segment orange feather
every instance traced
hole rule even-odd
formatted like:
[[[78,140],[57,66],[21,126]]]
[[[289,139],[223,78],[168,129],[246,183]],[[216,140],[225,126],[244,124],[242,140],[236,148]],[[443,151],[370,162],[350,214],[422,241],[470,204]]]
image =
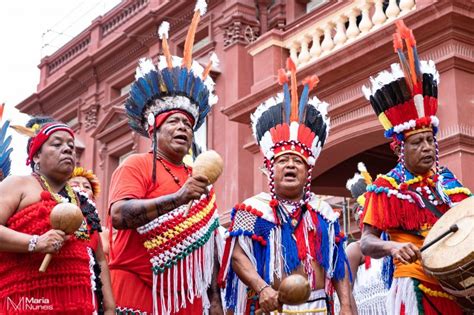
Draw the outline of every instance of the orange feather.
[[[163,53],[166,59],[167,65],[168,68],[171,69],[173,67],[172,62],[171,54],[169,48],[166,36],[163,36],[162,43]]]
[[[202,80],[204,81],[207,77],[211,69],[212,65],[212,61],[209,61],[209,62],[204,70],[204,71],[202,75]]]
[[[280,85],[284,85],[283,84],[288,82],[288,78],[285,70],[283,69],[279,69],[278,72],[278,81]]]
[[[416,46],[416,42],[415,38],[413,34],[413,32],[410,28],[409,33],[409,35],[407,39],[407,46],[408,44],[411,48],[412,47]]]
[[[3,117],[4,107],[5,103],[1,103],[3,104],[0,104],[0,122],[1,122]]]
[[[318,84],[320,80],[319,79],[317,75],[313,75],[305,78],[302,82],[303,86],[304,85],[308,84],[309,92]]]
[[[296,71],[296,67],[294,63],[290,57],[288,58],[287,59],[287,66],[290,71],[291,75],[291,110],[290,121],[298,121],[298,97],[297,88]]]
[[[395,22],[397,29],[397,30],[400,34],[403,39],[405,39],[409,37],[410,35],[410,30],[405,24],[403,20],[398,20]]]
[[[192,53],[194,42],[195,35],[199,21],[200,21],[200,11],[198,10],[194,12],[194,13],[190,27],[189,27],[185,42],[183,55],[182,66],[187,68],[189,70],[191,69],[192,59]]]
[[[413,51],[412,49],[408,49],[408,47],[412,48],[415,43],[413,35],[412,30],[408,28],[405,24],[403,20],[397,20],[396,23],[397,29],[400,34],[401,38],[403,38],[404,39],[407,46],[408,58],[409,62],[410,74],[414,86],[417,85],[417,80],[415,68],[415,63]]]
[[[400,50],[403,50],[403,42],[401,38],[401,35],[397,32],[393,34],[393,42],[394,52],[397,53],[399,49]]]

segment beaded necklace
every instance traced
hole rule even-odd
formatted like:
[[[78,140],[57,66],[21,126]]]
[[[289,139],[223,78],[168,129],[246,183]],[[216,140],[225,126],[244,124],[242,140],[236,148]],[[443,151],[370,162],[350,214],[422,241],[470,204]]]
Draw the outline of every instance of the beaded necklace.
[[[303,205],[305,203],[303,199],[299,201],[293,201],[285,199],[282,199],[277,197],[277,200],[282,204],[289,205],[295,207],[299,207]]]
[[[64,188],[68,196],[64,196],[60,193],[62,190],[58,193],[53,192],[45,177],[37,173],[33,173],[33,176],[35,176],[44,190],[47,190],[55,200],[59,203],[69,202],[77,206],[78,204],[75,193],[74,192],[70,185],[67,182]]]
[[[182,186],[182,185],[179,178],[174,174],[173,174],[171,170],[163,161],[161,157],[157,156],[157,159],[170,176],[172,177],[174,181],[178,186],[180,189]],[[184,163],[184,168],[188,176],[190,176],[191,175],[189,170],[187,166]]]

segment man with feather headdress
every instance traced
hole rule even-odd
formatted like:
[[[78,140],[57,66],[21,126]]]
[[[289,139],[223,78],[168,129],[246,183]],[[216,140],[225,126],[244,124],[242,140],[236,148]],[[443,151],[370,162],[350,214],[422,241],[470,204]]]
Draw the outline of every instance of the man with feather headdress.
[[[205,69],[192,59],[192,53],[194,37],[200,17],[206,10],[206,2],[201,0],[196,4],[195,13],[185,43],[183,58],[171,55],[167,43],[169,23],[163,22],[159,29],[164,55],[160,56],[157,66],[149,59],[141,59],[136,74],[136,78],[125,105],[130,127],[136,132],[152,140],[153,149],[147,153],[131,155],[116,169],[111,179],[109,199],[109,209],[113,226],[118,232],[111,245],[109,258],[113,288],[119,314],[202,314],[209,309],[212,314],[222,314],[219,288],[213,285],[217,271],[215,247],[215,236],[219,224],[214,189],[207,190],[208,180],[206,176],[192,175],[192,169],[183,163],[183,159],[188,152],[193,140],[193,134],[202,124],[217,98],[213,93],[214,83],[209,73],[214,57]],[[188,205],[194,200],[193,206]]]
[[[219,277],[220,284],[226,287],[226,308],[237,314],[253,314],[258,307],[264,312],[270,312],[282,308],[282,312],[305,314],[327,313],[330,308],[328,299],[334,285],[342,305],[340,314],[351,314],[348,264],[344,249],[345,237],[338,223],[339,214],[310,191],[312,170],[328,135],[329,127],[329,119],[327,115],[327,103],[321,102],[315,97],[309,99],[309,93],[318,81],[316,75],[303,80],[303,90],[298,102],[295,64],[288,57],[288,67],[291,73],[291,92],[285,69],[280,69],[279,80],[283,87],[284,93],[271,98],[259,106],[251,117],[253,133],[265,157],[264,164],[268,174],[270,193],[260,193],[235,206],[231,215],[231,222]],[[280,282],[287,276],[296,273],[305,276],[310,283],[311,293],[308,302],[298,306],[280,305],[277,292]]]
[[[400,64],[392,64],[390,72],[385,71],[379,74],[375,79],[371,78],[372,89],[363,86],[363,91],[373,108],[385,130],[385,136],[393,140],[392,147],[399,158],[399,163],[387,174],[378,176],[372,184],[367,186],[363,231],[361,243],[362,252],[366,255],[376,258],[391,256],[395,264],[393,279],[387,302],[387,311],[391,314],[462,314],[460,307],[454,302],[454,298],[442,288],[437,280],[424,272],[421,262],[420,247],[431,228],[440,217],[458,202],[471,195],[469,189],[465,188],[448,169],[439,165],[439,151],[436,137],[439,121],[436,115],[438,105],[437,92],[439,76],[433,61],[418,61],[415,39],[411,30],[406,27],[400,19],[397,23],[397,31],[394,35],[394,48],[400,59]],[[408,59],[403,54],[403,39],[407,43]],[[390,241],[380,239],[381,232],[388,232]]]

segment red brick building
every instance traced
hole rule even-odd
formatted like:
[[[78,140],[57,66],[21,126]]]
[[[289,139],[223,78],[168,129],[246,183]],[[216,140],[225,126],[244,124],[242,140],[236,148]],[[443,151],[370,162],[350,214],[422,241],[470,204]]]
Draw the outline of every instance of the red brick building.
[[[209,0],[207,13],[202,19],[197,32],[194,57],[205,65],[211,51],[215,51],[221,60],[220,66],[211,70],[216,83],[219,101],[210,114],[201,137],[209,148],[217,150],[225,160],[225,172],[217,183],[218,202],[225,222],[227,213],[234,203],[266,188],[266,180],[259,170],[263,161],[249,129],[249,117],[259,103],[280,90],[277,81],[277,69],[283,66],[286,58],[291,55],[298,65],[298,81],[310,74],[317,74],[321,80],[314,94],[330,104],[331,129],[329,139],[314,169],[313,191],[321,194],[348,196],[345,186],[346,179],[353,175],[358,161],[364,161],[373,174],[387,171],[396,163],[379,124],[360,88],[370,76],[386,68],[397,59],[392,48],[393,21],[402,17],[407,25],[414,29],[421,59],[434,59],[441,75],[439,116],[441,120],[439,136],[442,163],[449,166],[469,188],[474,188],[474,85],[474,10],[471,2],[459,0],[357,0],[352,1],[320,0]],[[40,63],[41,75],[37,91],[16,106],[23,112],[30,114],[48,114],[69,124],[77,131],[79,164],[95,171],[105,188],[97,203],[105,214],[107,190],[111,174],[127,154],[149,150],[150,143],[129,130],[122,106],[130,84],[133,80],[138,58],[148,56],[156,60],[162,49],[156,34],[162,20],[170,21],[170,44],[172,54],[181,54],[186,33],[196,1],[124,0],[104,16],[98,18],[85,30],[51,56],[44,58]]]

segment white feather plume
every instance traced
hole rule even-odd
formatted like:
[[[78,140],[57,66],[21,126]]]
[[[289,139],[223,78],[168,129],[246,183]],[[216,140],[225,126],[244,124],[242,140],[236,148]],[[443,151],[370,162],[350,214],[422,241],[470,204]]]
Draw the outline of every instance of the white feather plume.
[[[257,138],[256,127],[256,125],[258,121],[264,112],[265,112],[270,108],[277,105],[278,104],[283,100],[283,95],[282,93],[278,93],[275,97],[271,97],[259,105],[256,110],[252,115],[251,113],[251,121],[252,131],[254,135],[255,138]]]
[[[207,4],[205,0],[198,0],[195,6],[194,12],[199,10],[201,16],[205,14],[207,11]]]
[[[208,98],[208,102],[210,106],[211,106],[215,105],[218,101],[218,96],[216,94],[212,93],[210,93]]]
[[[359,162],[357,165],[357,167],[360,173],[361,172],[367,172],[367,169],[364,163],[363,162]]]
[[[391,69],[392,75],[394,79],[394,80],[405,77],[404,76],[404,74],[401,68],[399,63],[395,63],[391,64]]]
[[[214,52],[212,52],[210,56],[210,61],[212,62],[213,66],[214,67],[218,67],[220,62],[220,61],[216,53]]]
[[[326,141],[328,136],[329,136],[330,124],[330,117],[328,117],[328,110],[329,104],[326,102],[320,100],[315,96],[308,101],[308,105],[315,107],[320,113],[326,126],[326,139],[323,140]]]
[[[383,71],[379,73],[375,79],[378,83],[379,86],[382,87],[396,80],[391,72],[387,71]]]
[[[170,26],[169,22],[165,21],[163,21],[160,26],[158,30],[158,34],[160,39],[163,39],[163,37],[168,38],[169,38],[168,34]]]
[[[356,183],[361,179],[363,179],[363,178],[359,173],[355,173],[353,177],[348,180],[347,180],[346,184],[346,188],[349,190],[351,190],[352,186]]]
[[[158,68],[160,71],[166,68],[167,68],[167,63],[166,58],[164,55],[160,55],[159,58],[158,64]],[[181,66],[181,62],[182,58],[175,56],[171,56],[172,58],[172,66],[174,67]]]
[[[147,58],[141,58],[140,60],[139,58],[139,63],[136,69],[135,78],[135,80],[137,80],[141,77],[143,77],[148,73],[153,70],[157,71],[151,59]]]
[[[440,77],[433,60],[429,60],[429,61],[422,60],[421,62],[420,60],[420,69],[422,73],[428,73],[433,75],[434,79],[438,85],[440,82]]]
[[[362,87],[362,91],[365,97],[369,100],[371,95],[373,96],[377,91],[385,85],[405,76],[401,68],[399,63],[392,63],[389,71],[385,70],[379,73],[378,73],[376,77],[370,77],[370,88],[365,86]],[[429,73],[433,75],[435,80],[439,85],[439,74],[432,60],[426,61],[422,60],[420,63],[420,69],[422,73]]]
[[[371,92],[371,89],[368,87],[364,85],[362,87],[362,91],[364,95],[367,100],[370,100],[371,94],[372,96]]]

